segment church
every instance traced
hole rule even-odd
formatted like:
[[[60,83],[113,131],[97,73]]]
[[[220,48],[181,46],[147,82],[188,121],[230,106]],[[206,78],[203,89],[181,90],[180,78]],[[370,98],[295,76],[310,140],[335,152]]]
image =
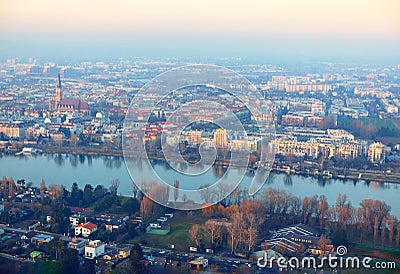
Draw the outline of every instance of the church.
[[[56,90],[55,107],[56,110],[62,113],[81,113],[85,115],[90,115],[90,111],[89,104],[78,98],[62,98],[62,94],[61,83],[60,74],[58,74],[58,78]]]

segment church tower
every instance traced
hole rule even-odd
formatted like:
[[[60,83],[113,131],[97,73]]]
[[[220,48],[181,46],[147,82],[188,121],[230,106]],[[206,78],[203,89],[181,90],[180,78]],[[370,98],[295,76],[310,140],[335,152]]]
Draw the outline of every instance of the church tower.
[[[56,110],[57,108],[60,103],[62,98],[61,87],[61,83],[60,74],[58,74],[58,78],[56,90],[55,106]]]

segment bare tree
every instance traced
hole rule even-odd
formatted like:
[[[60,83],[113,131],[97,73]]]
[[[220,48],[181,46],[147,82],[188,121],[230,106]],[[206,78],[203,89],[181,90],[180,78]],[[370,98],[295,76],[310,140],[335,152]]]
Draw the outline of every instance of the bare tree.
[[[327,196],[321,195],[320,198],[319,212],[319,216],[320,228],[322,228],[324,224],[325,216],[326,218],[326,213],[328,209],[328,203],[326,197]]]
[[[4,175],[1,182],[1,187],[3,196],[4,196],[8,195],[5,193],[7,193],[6,189],[7,191],[7,179]]]
[[[206,185],[201,185],[199,188],[200,196],[202,200],[206,203],[212,203],[215,199],[215,193],[212,189],[209,184],[204,184]]]
[[[375,242],[377,237],[379,225],[379,221],[378,217],[374,217],[374,242]]]
[[[42,178],[40,186],[40,193],[42,204],[44,200],[45,190],[46,186],[45,188],[45,182],[43,178]]]
[[[381,224],[381,235],[382,245],[384,244],[385,238],[386,229],[387,221],[386,217],[383,217]]]
[[[143,217],[144,220],[149,220],[151,217],[154,211],[154,203],[150,198],[145,195],[143,198],[143,199],[140,204],[140,212]]]
[[[321,251],[322,256],[323,255],[325,255],[329,252],[328,247],[330,243],[329,239],[324,235],[323,234],[318,242],[318,247]]]
[[[110,193],[115,196],[116,194],[117,196],[117,193],[120,183],[119,179],[113,179],[111,182],[111,186],[109,188]]]
[[[201,229],[200,225],[196,224],[194,224],[189,231],[190,236],[193,242],[195,243],[196,247],[199,247],[201,238]]]
[[[309,202],[308,197],[304,197],[303,202],[303,223],[306,224],[307,224],[307,221],[309,213]]]
[[[62,186],[60,185],[55,184],[51,184],[49,187],[49,194],[53,199],[57,199],[63,196],[64,190]]]
[[[219,224],[215,221],[211,220],[207,220],[203,226],[202,225],[202,230],[207,239],[209,239],[212,247],[215,248],[215,246],[217,242],[221,237],[222,233],[222,228],[220,224]]]
[[[132,190],[133,192],[134,198],[137,198],[139,189],[138,188],[136,184],[134,183],[136,182],[132,182],[133,186]]]
[[[394,234],[394,230],[396,219],[393,217],[392,217],[389,222],[389,242],[392,243]]]
[[[14,195],[15,189],[15,183],[12,177],[8,180],[8,186],[9,190],[8,188],[9,192],[8,195],[10,199],[12,199]]]
[[[179,182],[180,181],[176,180],[174,182],[174,202],[175,204],[179,196]]]

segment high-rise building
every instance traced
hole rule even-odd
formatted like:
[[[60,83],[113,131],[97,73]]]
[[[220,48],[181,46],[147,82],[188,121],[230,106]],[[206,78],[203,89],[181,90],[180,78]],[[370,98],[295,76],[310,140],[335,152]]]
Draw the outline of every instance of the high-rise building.
[[[214,135],[214,143],[217,148],[225,148],[227,145],[227,137],[225,129],[219,128],[215,130]]]

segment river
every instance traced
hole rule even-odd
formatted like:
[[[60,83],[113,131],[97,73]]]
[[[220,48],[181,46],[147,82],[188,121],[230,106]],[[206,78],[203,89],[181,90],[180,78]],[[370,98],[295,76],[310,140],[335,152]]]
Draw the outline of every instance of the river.
[[[77,182],[81,189],[87,184],[91,184],[94,188],[98,183],[109,187],[111,180],[118,178],[121,184],[117,192],[123,195],[132,195],[132,182],[122,157],[55,154],[42,154],[29,156],[0,156],[0,176],[13,177],[15,181],[22,178],[38,187],[42,178],[45,180],[47,186],[51,184],[62,184],[69,190],[73,182]],[[264,187],[271,187],[285,190],[297,196],[326,195],[329,204],[334,204],[339,193],[346,194],[351,202],[355,207],[362,199],[372,199],[383,200],[392,207],[391,213],[400,218],[400,188],[399,184],[347,180],[338,180],[334,179],[324,180],[318,180],[314,178],[291,175],[290,181],[284,174],[274,174],[273,178]],[[186,189],[197,189],[201,184],[214,183],[223,171],[212,169],[202,175],[200,182],[197,177],[189,180],[185,176],[178,174],[162,161],[154,162],[154,167],[160,177],[172,184],[174,180],[180,180],[180,187],[185,186]],[[242,186],[248,186],[253,177],[249,174],[244,177]]]

